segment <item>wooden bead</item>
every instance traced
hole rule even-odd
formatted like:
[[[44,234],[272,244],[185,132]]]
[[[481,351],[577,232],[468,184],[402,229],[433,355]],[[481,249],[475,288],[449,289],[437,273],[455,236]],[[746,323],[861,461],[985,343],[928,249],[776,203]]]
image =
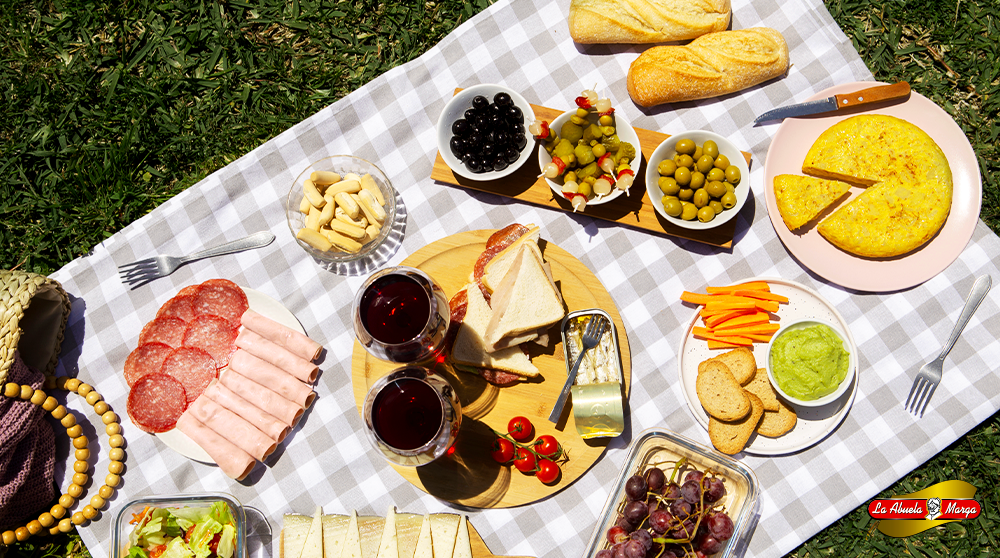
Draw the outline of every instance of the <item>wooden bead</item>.
[[[86,473],[75,473],[72,477],[72,483],[69,487],[78,486],[82,488],[86,483],[89,477]],[[79,498],[79,496],[71,494],[75,498]]]
[[[114,488],[107,485],[102,485],[98,492],[99,495],[106,500],[111,498],[114,493]]]
[[[62,420],[67,414],[67,409],[63,405],[59,405],[51,411],[51,415],[58,420]]]
[[[50,514],[56,519],[61,519],[65,515],[67,511],[65,507],[59,504],[54,504],[50,510]]]
[[[75,452],[75,458],[78,460],[83,460],[85,461],[89,459],[91,454],[89,448],[78,448]]]
[[[121,448],[112,448],[109,452],[109,456],[110,460],[115,461],[122,461],[125,456],[125,451]]]
[[[63,427],[68,428],[73,426],[77,424],[77,420],[75,414],[71,413],[67,413],[60,421]]]
[[[30,534],[34,535],[35,534],[42,530],[42,524],[37,520],[33,520],[29,522],[25,526]]]
[[[79,449],[87,448],[89,444],[89,441],[86,436],[82,435],[72,439],[74,440],[72,441],[74,448]]]
[[[109,442],[110,447],[115,448],[120,448],[124,443],[124,439],[121,434],[117,434],[109,437]]]
[[[30,399],[30,402],[35,405],[40,405],[46,400],[47,396],[45,392],[41,390],[36,390]]]
[[[55,526],[50,527],[48,531],[50,535],[56,535],[60,533],[59,529],[58,524],[54,525]]]
[[[74,529],[71,519],[69,517],[61,519],[58,525],[60,533],[68,533]]]
[[[74,498],[68,494],[63,494],[59,499],[58,503],[63,507],[67,509],[67,510],[73,506],[75,502],[75,498]]]
[[[106,504],[106,500],[99,495],[93,495],[90,501],[90,505],[96,509],[100,509]]]
[[[52,376],[45,375],[43,382],[44,389],[50,390],[56,388],[56,379]]]
[[[120,423],[115,422],[107,425],[106,428],[106,435],[111,436],[121,433],[121,427]]]
[[[81,525],[87,521],[87,519],[81,510],[72,514],[72,523],[75,525]]]
[[[105,401],[98,401],[94,406],[94,410],[98,415],[102,415],[108,411],[110,407]]]
[[[92,506],[88,505],[83,508],[82,512],[85,518],[89,520],[94,519],[98,515],[98,511]]]
[[[105,479],[105,484],[110,487],[117,487],[120,482],[120,475],[115,474],[110,472]]]
[[[14,383],[5,383],[4,395],[9,398],[19,397],[21,389],[19,384]]]
[[[86,473],[89,469],[89,463],[86,461],[78,460],[74,462],[73,469],[75,473]]]
[[[85,397],[90,394],[94,390],[91,385],[84,383],[80,383],[76,390],[79,395]]]
[[[16,541],[16,537],[14,531],[9,530],[2,533],[2,540],[4,545],[11,545]]]
[[[79,498],[83,495],[84,491],[83,486],[80,484],[73,483],[68,486],[66,493],[70,496],[75,499]],[[80,474],[75,474],[74,477],[75,478]],[[86,475],[83,476],[86,477]],[[83,481],[86,482],[86,480]]]
[[[55,379],[55,384],[56,388],[66,390],[65,386],[66,382],[69,378],[70,377],[64,376],[60,376]]]
[[[86,395],[86,400],[88,404],[93,406],[98,402],[102,400],[102,396],[96,391],[92,391]]]
[[[21,526],[23,527],[19,527],[14,531],[17,541],[23,541],[29,538],[30,534],[26,527]]]
[[[31,386],[27,385],[21,385],[20,388],[20,398],[23,400],[30,400],[34,392],[34,390]]]
[[[120,476],[124,468],[124,464],[119,461],[111,461],[108,466],[109,472]]]
[[[55,519],[51,513],[45,512],[40,515],[38,519],[39,523],[46,528],[51,527],[55,523]]]
[[[112,411],[110,410],[102,414],[102,420],[105,425],[112,424],[110,423],[118,422],[118,416]]]
[[[50,412],[54,409],[59,405],[58,400],[51,396],[48,396],[42,404],[42,407],[45,411]]]
[[[83,433],[82,427],[80,424],[76,424],[66,429],[67,436],[71,438],[76,438],[84,434]]]
[[[78,390],[76,389],[80,386],[81,382],[78,378],[70,378],[65,381],[64,388],[69,391],[74,392]]]

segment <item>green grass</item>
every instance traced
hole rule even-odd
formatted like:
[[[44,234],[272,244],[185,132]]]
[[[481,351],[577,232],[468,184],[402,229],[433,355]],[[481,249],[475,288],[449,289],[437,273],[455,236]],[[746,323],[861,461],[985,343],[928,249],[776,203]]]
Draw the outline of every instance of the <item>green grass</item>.
[[[321,2],[302,0],[252,2],[132,2],[128,3],[2,0],[0,22],[0,265],[48,274],[56,270],[176,194],[394,66],[420,55],[491,1]],[[999,7],[987,0],[912,1],[826,0],[826,5],[875,76],[882,81],[908,80],[914,89],[946,109],[964,129],[977,154],[984,181],[982,218],[995,231],[1000,231],[1000,156],[998,152],[1000,89]],[[963,479],[977,486],[984,513],[979,520],[955,523],[906,539],[891,539],[874,530],[864,504],[796,549],[791,556],[985,556],[1000,553],[1000,491],[1000,417],[998,413],[883,493],[882,497],[911,492],[943,480]],[[90,558],[77,535],[32,538],[7,550],[14,556]]]

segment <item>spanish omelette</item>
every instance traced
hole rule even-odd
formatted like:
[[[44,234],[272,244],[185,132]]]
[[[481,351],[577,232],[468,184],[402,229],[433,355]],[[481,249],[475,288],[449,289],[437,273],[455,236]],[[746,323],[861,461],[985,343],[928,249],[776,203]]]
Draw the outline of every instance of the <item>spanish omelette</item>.
[[[839,181],[787,174],[774,176],[773,185],[776,205],[784,222],[789,229],[793,231],[811,222],[827,208],[849,192],[850,188],[849,184]]]

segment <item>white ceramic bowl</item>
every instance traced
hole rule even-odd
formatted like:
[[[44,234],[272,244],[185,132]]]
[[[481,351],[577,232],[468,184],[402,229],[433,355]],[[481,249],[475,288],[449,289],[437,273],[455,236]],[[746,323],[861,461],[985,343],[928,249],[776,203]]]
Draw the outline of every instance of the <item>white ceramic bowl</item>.
[[[636,151],[636,157],[629,163],[634,171],[638,171],[638,167],[641,160],[641,148],[637,134],[629,122],[616,112],[615,117],[615,127],[620,140],[632,144]],[[577,112],[575,108],[562,114],[550,123],[550,129],[554,135],[558,135],[564,123]],[[611,193],[599,199],[588,200],[587,205],[597,205],[607,203],[624,194],[624,191],[613,187]],[[540,172],[546,165],[552,161],[552,157],[545,149],[540,147],[538,151],[538,160]],[[557,181],[546,178],[548,184],[557,197],[566,199],[562,191],[562,178]],[[596,124],[599,118],[598,114],[592,111],[587,118],[590,122]],[[633,187],[641,187],[638,180],[634,180]],[[637,173],[635,179],[639,178]]]
[[[531,105],[518,93],[501,85],[489,84],[478,84],[462,90],[453,97],[444,107],[437,124],[437,145],[442,158],[448,166],[455,174],[468,179],[479,181],[488,181],[505,177],[513,173],[529,159],[533,150],[534,140],[526,129],[535,118]],[[450,142],[453,135],[452,126],[455,121],[464,118],[464,112],[472,107],[473,98],[480,95],[485,97],[492,103],[495,95],[500,92],[505,92],[510,95],[515,105],[521,109],[524,119],[523,125],[527,144],[520,152],[518,159],[501,171],[492,171],[481,173],[472,173],[450,149]]]
[[[794,404],[807,407],[819,407],[836,401],[846,392],[853,382],[856,374],[857,364],[857,355],[852,352],[848,336],[837,326],[827,321],[812,319],[806,319],[784,325],[772,338],[768,344],[766,353],[767,363],[767,373],[771,384],[781,397]],[[834,332],[843,344],[844,350],[850,352],[847,373],[844,379],[834,392],[815,400],[803,400],[790,396],[783,390],[775,379],[772,372],[771,355],[773,345],[781,336],[790,331],[815,325],[824,325]]]
[[[646,189],[653,207],[661,217],[671,223],[684,228],[696,230],[710,229],[725,223],[737,215],[750,195],[749,176],[749,168],[741,151],[729,140],[713,132],[701,130],[693,130],[681,132],[671,136],[659,145],[648,160],[645,175]],[[658,167],[660,162],[666,159],[672,159],[676,153],[675,144],[682,139],[690,139],[700,146],[707,140],[715,141],[721,154],[726,155],[731,165],[735,165],[741,173],[741,181],[735,188],[737,202],[735,206],[722,212],[709,222],[702,222],[696,219],[689,221],[667,215],[664,211],[662,201],[664,195],[658,185],[659,176]]]

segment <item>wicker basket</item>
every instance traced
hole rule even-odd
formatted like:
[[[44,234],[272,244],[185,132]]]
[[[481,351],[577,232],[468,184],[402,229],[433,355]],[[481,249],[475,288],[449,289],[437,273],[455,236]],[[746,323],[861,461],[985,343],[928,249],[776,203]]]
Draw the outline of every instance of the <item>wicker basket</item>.
[[[41,275],[17,270],[1,270],[0,275],[0,386],[4,383],[14,359],[15,351],[20,350],[23,361],[48,376],[53,376],[64,336],[64,332],[71,308],[69,298],[59,282]],[[22,346],[18,346],[23,337],[27,342]]]

